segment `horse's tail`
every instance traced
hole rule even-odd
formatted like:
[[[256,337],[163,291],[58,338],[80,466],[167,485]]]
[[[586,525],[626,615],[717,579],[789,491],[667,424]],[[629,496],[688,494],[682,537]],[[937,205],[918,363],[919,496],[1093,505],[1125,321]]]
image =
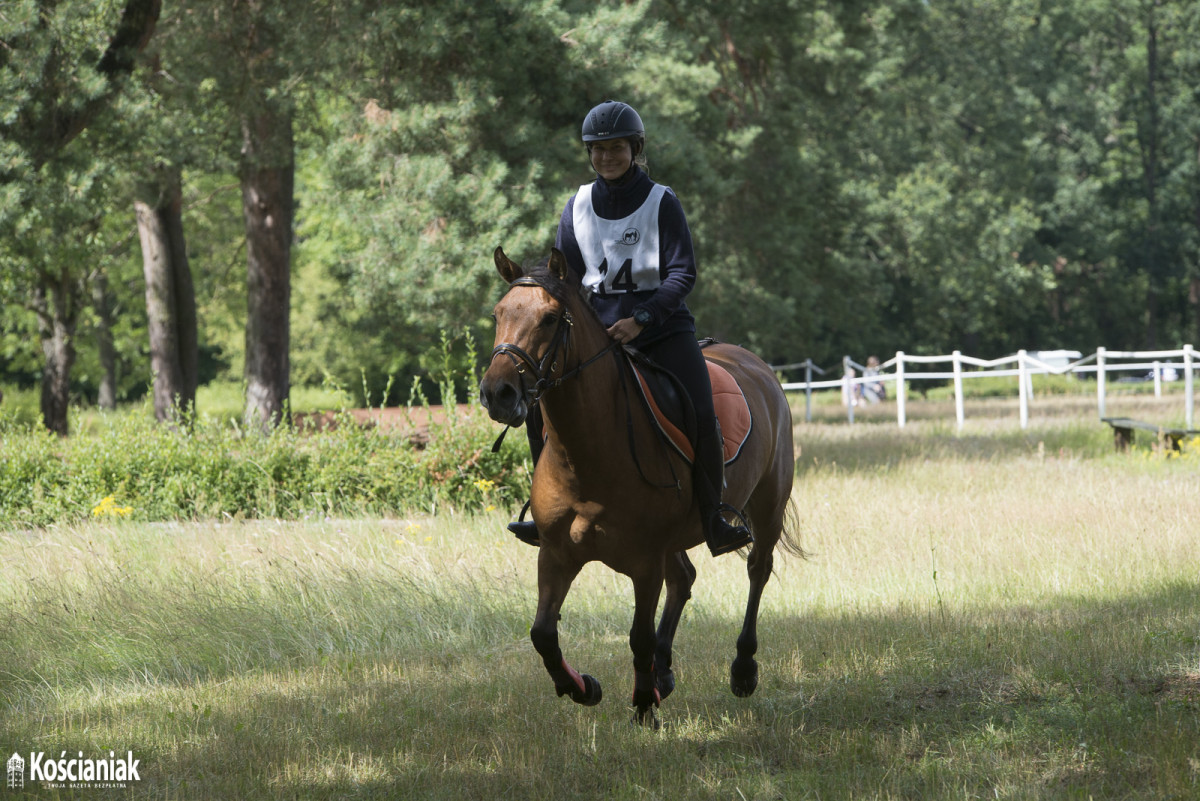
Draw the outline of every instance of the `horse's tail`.
[[[799,513],[794,498],[789,497],[784,512],[781,531],[779,540],[779,544],[787,553],[802,559],[806,559],[810,556],[801,545],[798,539],[798,532],[800,521]]]

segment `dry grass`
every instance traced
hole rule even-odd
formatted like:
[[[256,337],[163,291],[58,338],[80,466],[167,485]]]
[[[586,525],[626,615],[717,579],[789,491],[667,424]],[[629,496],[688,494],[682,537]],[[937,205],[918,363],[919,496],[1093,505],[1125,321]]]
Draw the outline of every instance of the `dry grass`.
[[[917,418],[902,431],[887,422],[801,424],[797,493],[808,561],[781,559],[765,599],[760,630],[762,683],[752,699],[733,699],[725,683],[746,588],[742,561],[695,554],[700,575],[677,642],[678,689],[660,712],[667,726],[657,733],[629,726],[630,660],[626,637],[633,602],[627,581],[596,565],[585,570],[564,607],[563,644],[571,662],[604,682],[605,701],[591,709],[556,698],[526,635],[534,606],[535,552],[505,534],[502,514],[430,519],[163,525],[114,524],[0,535],[0,749],[92,753],[131,749],[142,759],[143,779],[124,793],[135,798],[588,798],[605,799],[1194,798],[1200,790],[1200,604],[1196,521],[1200,519],[1200,463],[1149,453],[1118,455],[1095,418],[1045,414],[1025,433],[1010,419],[975,418],[960,436],[949,421]],[[61,797],[104,795],[98,790],[59,790]]]

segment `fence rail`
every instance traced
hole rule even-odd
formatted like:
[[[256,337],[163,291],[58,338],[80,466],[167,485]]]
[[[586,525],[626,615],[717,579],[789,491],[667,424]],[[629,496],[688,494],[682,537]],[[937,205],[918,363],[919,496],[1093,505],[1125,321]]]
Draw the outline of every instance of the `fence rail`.
[[[963,382],[970,379],[1017,376],[1021,427],[1028,428],[1029,409],[1033,393],[1031,376],[1041,374],[1096,374],[1098,417],[1105,417],[1107,388],[1111,375],[1134,372],[1153,380],[1156,396],[1161,397],[1163,382],[1173,374],[1184,381],[1185,416],[1187,429],[1194,428],[1196,350],[1188,344],[1174,350],[1142,351],[1116,351],[1100,348],[1086,357],[1077,351],[1019,351],[1013,355],[988,361],[964,355],[959,350],[945,356],[916,356],[900,352],[879,366],[878,375],[862,375],[866,368],[848,356],[843,359],[843,374],[839,378],[813,380],[813,374],[826,375],[827,371],[814,364],[811,360],[772,367],[778,372],[805,368],[805,381],[781,383],[784,391],[804,391],[806,400],[805,421],[812,421],[812,393],[817,390],[837,390],[842,393],[850,423],[854,422],[855,399],[864,384],[877,382],[894,385],[898,426],[905,426],[908,387],[912,383],[931,380],[953,380],[957,423],[960,430],[965,423]],[[909,365],[934,365],[949,364],[950,370],[911,372],[906,369]]]

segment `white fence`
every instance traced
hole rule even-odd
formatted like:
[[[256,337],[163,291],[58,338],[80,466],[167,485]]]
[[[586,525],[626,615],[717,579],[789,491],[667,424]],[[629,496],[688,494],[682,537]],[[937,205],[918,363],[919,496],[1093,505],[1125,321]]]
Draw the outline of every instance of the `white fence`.
[[[948,356],[914,356],[900,352],[879,366],[879,375],[863,376],[864,366],[845,356],[843,362],[843,376],[833,379],[813,380],[813,373],[825,376],[826,372],[809,361],[773,367],[778,371],[805,368],[805,381],[782,383],[784,391],[804,391],[806,396],[806,421],[810,421],[813,390],[839,390],[846,401],[860,395],[858,388],[869,381],[892,385],[891,392],[896,401],[898,426],[906,425],[907,392],[911,383],[924,380],[953,380],[957,427],[962,428],[965,420],[963,382],[975,378],[1017,376],[1021,427],[1027,428],[1032,390],[1031,376],[1035,374],[1095,374],[1099,418],[1106,417],[1106,395],[1110,376],[1134,373],[1137,380],[1154,381],[1155,397],[1161,397],[1163,381],[1174,377],[1184,382],[1185,417],[1188,430],[1194,427],[1196,352],[1191,344],[1176,350],[1129,352],[1098,348],[1094,354],[1084,357],[1077,351],[1019,351],[1014,355],[993,360],[983,360],[963,355],[959,350]],[[908,372],[906,366],[949,364],[951,370],[938,372]],[[848,421],[854,423],[855,402],[846,403]]]

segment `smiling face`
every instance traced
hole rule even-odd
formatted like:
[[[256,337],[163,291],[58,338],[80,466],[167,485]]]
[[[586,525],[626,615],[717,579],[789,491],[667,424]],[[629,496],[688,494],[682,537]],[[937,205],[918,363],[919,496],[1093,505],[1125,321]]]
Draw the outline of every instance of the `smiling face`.
[[[627,172],[633,162],[633,154],[629,139],[610,139],[590,143],[590,157],[592,166],[599,176],[607,181],[616,181]]]

